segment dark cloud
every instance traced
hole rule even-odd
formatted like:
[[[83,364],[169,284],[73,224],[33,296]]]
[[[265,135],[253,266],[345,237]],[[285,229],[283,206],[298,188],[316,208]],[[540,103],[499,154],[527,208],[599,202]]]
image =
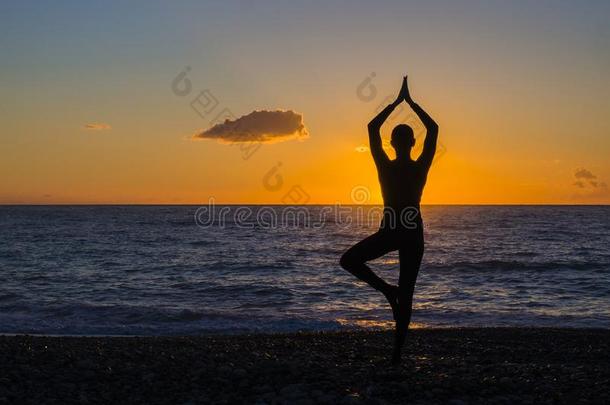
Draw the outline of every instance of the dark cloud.
[[[235,120],[227,120],[223,123],[215,125],[208,129],[194,134],[192,138],[199,139],[214,139],[228,143],[251,142],[259,142],[266,143],[279,142],[294,139],[302,140],[308,138],[309,134],[304,124],[302,115],[293,111],[254,111]]]
[[[572,184],[575,186],[582,189],[586,188],[603,189],[607,188],[606,183],[598,180],[597,176],[590,171],[583,168],[576,170],[574,176],[577,180]]]
[[[589,180],[598,178],[593,173],[588,170],[583,168],[584,169],[579,169],[576,171],[574,176],[578,179],[585,179]]]

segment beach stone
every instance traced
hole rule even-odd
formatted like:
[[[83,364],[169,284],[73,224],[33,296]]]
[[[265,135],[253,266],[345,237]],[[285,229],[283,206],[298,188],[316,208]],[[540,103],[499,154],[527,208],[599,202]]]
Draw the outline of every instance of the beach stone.
[[[276,396],[275,392],[271,391],[267,392],[266,392],[261,395],[261,399],[266,402],[269,403],[273,402],[273,401],[276,397]]]
[[[341,403],[341,404],[346,405],[356,405],[363,404],[363,403],[362,399],[358,396],[354,395],[347,395],[342,398]]]
[[[291,384],[284,387],[280,390],[280,395],[287,397],[300,397],[305,395],[304,388],[305,388],[303,384]]]
[[[443,396],[445,394],[445,390],[440,388],[433,388],[430,392],[431,395],[435,397]]]
[[[511,387],[514,385],[514,381],[511,378],[507,377],[502,377],[499,379],[499,383],[505,387]]]
[[[156,374],[152,372],[151,372],[142,376],[142,380],[146,381],[144,382],[149,382],[149,383],[155,380],[156,376]]]
[[[95,367],[95,363],[92,362],[92,361],[84,359],[85,360],[80,360],[75,363],[75,366],[79,368],[88,369],[94,368]]]
[[[317,398],[317,400],[318,402],[326,404],[334,404],[335,402],[335,396],[331,394],[324,394]]]
[[[510,403],[510,401],[507,397],[503,396],[496,396],[492,398],[495,403],[502,404],[506,404]]]
[[[231,368],[227,365],[220,365],[222,366],[218,367],[218,372],[223,374],[227,374],[231,372]]]
[[[268,392],[273,391],[272,387],[268,385],[264,384],[266,385],[255,385],[252,387],[253,391],[254,392],[261,395]]]
[[[67,382],[62,384],[65,390],[68,391],[72,391],[76,390],[77,386],[76,384],[69,382]]]
[[[293,401],[292,404],[297,405],[314,405],[315,403],[312,399],[308,398],[300,398]]]
[[[237,378],[245,378],[248,374],[246,370],[242,368],[238,368],[233,371],[233,375]]]
[[[318,398],[324,395],[323,391],[322,391],[318,389],[313,389],[315,390],[311,391],[311,396],[315,397],[313,398]]]

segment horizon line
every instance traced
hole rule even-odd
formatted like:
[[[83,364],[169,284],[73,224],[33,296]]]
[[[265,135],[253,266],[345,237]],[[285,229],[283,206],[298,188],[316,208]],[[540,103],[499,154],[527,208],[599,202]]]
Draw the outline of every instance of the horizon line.
[[[196,206],[209,205],[203,202],[201,203],[0,203],[0,207],[26,207],[30,206],[51,207],[58,207],[62,206],[66,207],[75,206]],[[420,204],[420,206],[610,206],[610,203],[427,203],[425,204]],[[330,206],[334,205],[351,206],[383,206],[383,203],[372,204],[342,203],[337,202],[333,203],[319,203],[297,204],[267,203],[214,203],[214,205],[223,206]]]

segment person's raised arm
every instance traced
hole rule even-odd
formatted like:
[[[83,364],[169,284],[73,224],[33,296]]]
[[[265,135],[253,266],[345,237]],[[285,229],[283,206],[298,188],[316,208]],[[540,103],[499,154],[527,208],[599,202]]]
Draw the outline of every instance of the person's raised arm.
[[[387,106],[376,116],[369,122],[368,127],[370,149],[376,164],[379,164],[380,162],[389,160],[389,159],[382,146],[382,141],[380,133],[380,128],[394,110],[405,98],[404,96],[406,91],[406,77],[405,77],[400,91],[396,100]]]
[[[438,125],[430,116],[427,112],[416,103],[415,103],[411,97],[407,86],[407,90],[405,100],[415,112],[426,128],[426,135],[423,150],[420,156],[417,160],[424,163],[428,167],[431,165],[436,149],[438,134]],[[407,79],[405,78],[405,84]]]

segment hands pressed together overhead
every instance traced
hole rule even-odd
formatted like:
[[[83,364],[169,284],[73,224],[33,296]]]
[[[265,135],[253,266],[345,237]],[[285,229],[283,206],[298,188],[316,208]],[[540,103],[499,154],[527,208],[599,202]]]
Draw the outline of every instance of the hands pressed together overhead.
[[[403,100],[409,104],[413,104],[413,101],[410,94],[408,86],[408,77],[404,75],[401,87],[396,100],[395,103],[397,104],[403,101]]]

